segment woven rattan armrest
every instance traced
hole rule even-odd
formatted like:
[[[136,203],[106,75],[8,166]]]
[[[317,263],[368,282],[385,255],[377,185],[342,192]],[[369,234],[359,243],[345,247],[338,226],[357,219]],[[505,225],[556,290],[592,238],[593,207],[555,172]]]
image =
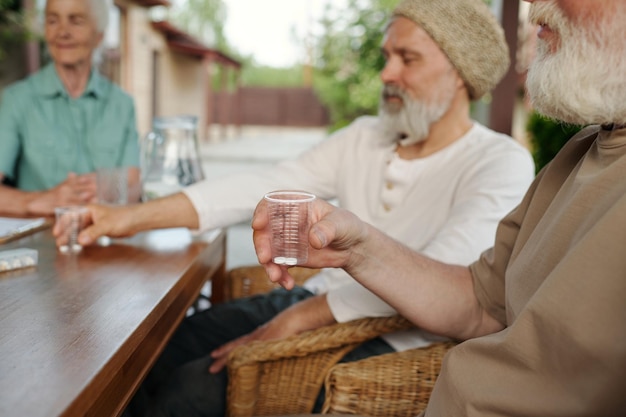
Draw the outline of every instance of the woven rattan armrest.
[[[364,341],[374,338],[382,334],[410,328],[411,324],[402,317],[396,317],[362,319],[328,326],[277,341],[254,342],[236,349],[231,353],[228,364],[229,381],[227,394],[228,416],[254,416],[309,413],[312,409],[327,372],[334,365],[348,352]]]
[[[254,266],[247,266],[234,268],[230,270],[226,276],[226,281],[224,287],[224,300],[230,300],[268,292],[280,286],[274,283],[269,280],[263,267],[259,265]],[[293,267],[288,270],[295,281],[296,285],[301,285],[309,278],[319,272],[319,269],[311,269],[300,267]]]
[[[325,380],[326,397],[322,412],[326,414],[361,414],[374,417],[414,417],[425,408],[440,370],[443,358],[447,351],[457,344],[453,342],[441,342],[422,348],[376,356],[353,362],[337,364],[329,371]]]

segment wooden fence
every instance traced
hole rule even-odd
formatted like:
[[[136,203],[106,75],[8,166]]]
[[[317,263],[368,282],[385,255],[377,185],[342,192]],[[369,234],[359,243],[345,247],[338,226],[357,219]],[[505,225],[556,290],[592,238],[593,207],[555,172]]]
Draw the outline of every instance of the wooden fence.
[[[231,125],[249,125],[311,127],[325,126],[329,124],[329,115],[327,110],[320,101],[313,90],[309,88],[275,88],[243,87],[237,92],[218,92],[213,95],[210,120],[212,124]]]

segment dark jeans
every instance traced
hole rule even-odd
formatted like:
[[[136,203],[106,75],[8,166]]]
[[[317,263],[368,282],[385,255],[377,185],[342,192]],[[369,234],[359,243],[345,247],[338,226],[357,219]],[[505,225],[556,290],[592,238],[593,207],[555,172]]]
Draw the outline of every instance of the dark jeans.
[[[208,369],[212,361],[209,355],[211,351],[231,340],[251,332],[283,310],[296,303],[312,296],[312,293],[302,288],[296,288],[290,291],[279,289],[266,294],[219,304],[184,319],[125,411],[123,416],[128,417],[133,416],[165,417],[224,416],[226,408],[227,373],[225,369],[217,374],[208,373]],[[350,361],[374,355],[394,351],[381,338],[364,344],[347,355],[343,360]],[[318,400],[317,409],[323,402],[323,394]]]

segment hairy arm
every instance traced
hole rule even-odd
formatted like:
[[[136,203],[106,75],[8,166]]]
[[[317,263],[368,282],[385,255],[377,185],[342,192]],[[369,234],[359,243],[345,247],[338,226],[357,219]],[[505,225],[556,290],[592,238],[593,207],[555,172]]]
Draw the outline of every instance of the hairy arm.
[[[487,314],[480,305],[474,293],[472,275],[467,267],[442,263],[416,253],[368,224],[363,239],[351,248],[349,258],[344,269],[365,286],[395,308],[398,312],[421,328],[431,332],[462,340],[495,332],[503,329],[503,325]]]
[[[140,169],[137,167],[129,167],[128,170],[128,180],[127,178],[128,186],[128,203],[135,203],[141,201],[142,193],[142,188],[140,176]]]
[[[431,332],[462,340],[502,330],[503,325],[485,312],[475,296],[472,277],[467,267],[441,263],[420,255],[371,226],[346,210],[340,209],[317,199],[313,204],[312,225],[309,237],[310,246],[307,267],[342,267],[358,281],[396,309],[401,314],[421,328]],[[255,248],[260,263],[264,265],[271,280],[289,288],[293,287],[293,281],[286,268],[271,263],[267,207],[262,201],[257,208],[253,222]]]
[[[65,181],[48,190],[40,191],[25,191],[0,184],[0,199],[3,203],[0,207],[0,214],[11,216],[53,216],[55,207],[70,205],[82,205],[87,203],[95,197],[95,176],[90,174],[82,175],[78,175],[70,173]],[[0,181],[5,177],[0,173]]]
[[[100,236],[119,237],[127,237],[142,231],[156,229],[178,227],[186,227],[192,229],[198,229],[198,215],[190,200],[182,193],[177,193],[172,195],[143,203],[117,207],[97,205],[88,206],[90,214],[88,221],[90,225],[81,232],[78,238],[81,244],[86,245],[93,244]],[[55,227],[54,234],[58,232]]]

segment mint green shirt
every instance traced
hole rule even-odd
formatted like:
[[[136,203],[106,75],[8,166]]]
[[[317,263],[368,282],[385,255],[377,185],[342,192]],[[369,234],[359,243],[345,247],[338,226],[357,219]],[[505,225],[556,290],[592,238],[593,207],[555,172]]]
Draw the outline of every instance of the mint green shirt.
[[[82,173],[92,172],[101,167],[125,166],[139,167],[139,147],[133,100],[130,96],[93,70],[84,94],[77,98],[70,98],[57,75],[53,65],[49,64],[33,75],[6,88],[0,102],[0,172],[15,182],[17,188],[28,191],[40,190],[52,188],[64,180],[69,172]]]

